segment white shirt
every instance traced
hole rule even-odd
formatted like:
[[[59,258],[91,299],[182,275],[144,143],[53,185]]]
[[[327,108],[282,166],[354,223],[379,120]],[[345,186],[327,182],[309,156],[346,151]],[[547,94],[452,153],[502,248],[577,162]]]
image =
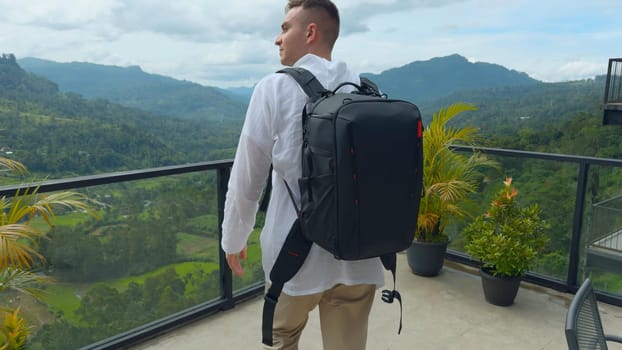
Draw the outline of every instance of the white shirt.
[[[297,216],[283,180],[284,178],[291,188],[299,206],[298,180],[301,176],[302,110],[307,100],[306,94],[293,78],[283,73],[274,73],[263,78],[255,88],[247,112],[234,161],[225,202],[222,247],[226,253],[233,254],[240,252],[244,247],[255,223],[259,200],[267,179],[270,165],[273,164],[272,183],[272,193],[263,229],[260,236],[263,269],[266,281],[292,224]],[[379,258],[351,261],[336,260],[333,255],[314,243],[308,256],[298,273],[284,285],[283,292],[293,296],[317,293],[331,288],[335,285],[374,284],[380,287],[384,284],[384,272]],[[325,88],[333,90],[343,81],[360,83],[359,76],[349,70],[344,62],[330,61],[308,53],[298,60],[294,66],[303,67],[312,72]]]

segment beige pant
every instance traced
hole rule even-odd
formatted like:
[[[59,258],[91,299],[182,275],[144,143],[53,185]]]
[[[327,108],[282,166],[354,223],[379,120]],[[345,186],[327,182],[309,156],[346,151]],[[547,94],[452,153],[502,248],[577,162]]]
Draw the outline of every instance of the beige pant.
[[[309,312],[319,305],[319,312],[323,345],[324,350],[364,350],[366,346],[368,323],[368,319],[375,294],[376,285],[361,285],[347,286],[339,284],[325,292],[301,296],[291,296],[281,293],[275,311],[273,326],[273,346],[264,349],[297,350],[300,337],[308,319]]]

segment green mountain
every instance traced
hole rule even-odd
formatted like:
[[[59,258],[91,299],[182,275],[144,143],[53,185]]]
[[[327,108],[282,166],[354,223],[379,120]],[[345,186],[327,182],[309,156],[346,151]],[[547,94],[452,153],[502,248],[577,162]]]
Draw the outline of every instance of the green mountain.
[[[494,144],[497,135],[515,135],[517,130],[526,128],[534,130],[551,129],[554,123],[559,125],[573,119],[578,113],[599,114],[605,86],[605,76],[600,76],[587,80],[553,83],[544,83],[531,78],[526,74],[495,64],[478,62],[472,63],[462,56],[456,54],[450,56],[434,58],[426,61],[416,61],[401,67],[390,69],[379,74],[362,74],[374,81],[389,98],[399,98],[409,100],[417,104],[422,113],[424,123],[428,124],[435,112],[456,102],[464,102],[474,104],[479,110],[465,113],[452,122],[457,126],[469,124],[478,127],[490,145],[505,148],[505,144]]]
[[[472,63],[462,56],[455,54],[450,56],[434,58],[426,61],[416,61],[400,67],[387,70],[379,74],[373,74],[367,73],[362,75],[369,78],[377,84],[383,92],[391,98],[405,99],[418,104],[424,104],[459,91],[514,86],[530,86],[537,85],[540,81],[530,78],[527,74],[508,69],[500,65],[480,62]]]
[[[570,120],[578,113],[599,113],[605,87],[605,76],[599,76],[592,79],[555,83],[543,83],[532,85],[508,86],[485,89],[459,91],[430,102],[418,104],[426,122],[430,120],[434,112],[455,102],[465,102],[470,103],[478,107],[477,111],[467,113],[455,120],[457,125],[469,124],[477,126],[484,134],[513,134],[520,128],[529,128],[538,129],[550,123],[557,123]]]
[[[144,168],[232,157],[242,121],[222,123],[170,117],[165,118],[134,108],[125,107],[102,99],[89,100],[76,93],[61,93],[55,84],[46,79],[24,71],[12,55],[3,55],[0,59],[0,144],[1,156],[9,156],[24,163],[33,173],[54,178],[65,176],[85,175],[105,172]]]
[[[18,60],[19,65],[29,72],[42,76],[56,83],[61,91],[78,93],[88,98],[103,98],[128,107],[138,108],[151,113],[166,116],[215,121],[241,120],[244,115],[246,106],[244,102],[234,98],[217,88],[203,86],[192,82],[176,80],[165,76],[146,73],[137,66],[127,68],[79,62],[62,63],[34,58],[24,58]]]
[[[252,88],[240,88],[224,90],[153,74],[146,73],[136,66],[126,68],[78,62],[62,63],[34,58],[24,58],[17,61],[25,70],[45,77],[57,84],[62,92],[75,92],[90,98],[103,98],[130,107],[138,108],[155,114],[213,120],[242,119]],[[459,91],[513,86],[536,85],[540,82],[524,74],[496,64],[478,62],[472,63],[462,56],[455,54],[450,56],[434,58],[426,61],[416,61],[401,67],[390,69],[379,74],[364,73],[363,75],[373,80],[389,97],[407,99],[420,105]]]

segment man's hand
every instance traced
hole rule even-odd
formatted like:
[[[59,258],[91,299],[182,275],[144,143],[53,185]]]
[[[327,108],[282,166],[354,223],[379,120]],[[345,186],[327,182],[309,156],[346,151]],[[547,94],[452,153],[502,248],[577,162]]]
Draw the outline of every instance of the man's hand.
[[[245,246],[241,252],[234,254],[226,254],[226,258],[228,265],[234,274],[238,276],[242,276],[244,274],[244,270],[241,265],[240,262],[240,258],[244,261],[247,257],[247,247]]]

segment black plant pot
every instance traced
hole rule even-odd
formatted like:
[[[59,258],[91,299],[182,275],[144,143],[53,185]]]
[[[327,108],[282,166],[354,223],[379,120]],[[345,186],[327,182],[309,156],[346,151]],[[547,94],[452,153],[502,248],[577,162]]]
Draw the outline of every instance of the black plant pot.
[[[413,241],[412,245],[407,250],[407,260],[412,272],[417,275],[428,277],[435,276],[439,274],[443,266],[446,250],[447,250],[448,242],[441,243],[429,242]]]
[[[519,289],[522,276],[510,277],[496,277],[489,273],[486,269],[482,268],[480,271],[482,286],[484,292],[485,300],[491,304],[499,306],[509,306],[513,304]]]

